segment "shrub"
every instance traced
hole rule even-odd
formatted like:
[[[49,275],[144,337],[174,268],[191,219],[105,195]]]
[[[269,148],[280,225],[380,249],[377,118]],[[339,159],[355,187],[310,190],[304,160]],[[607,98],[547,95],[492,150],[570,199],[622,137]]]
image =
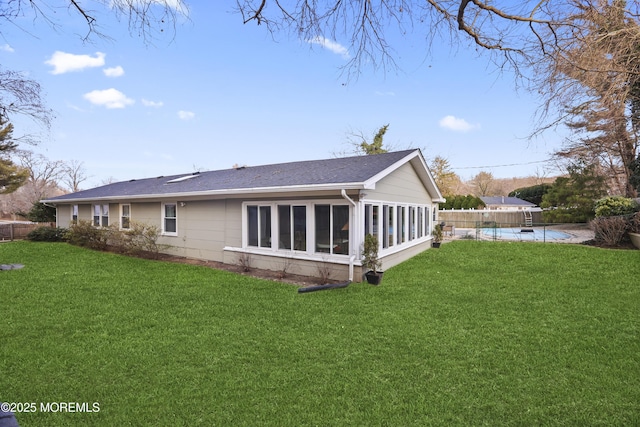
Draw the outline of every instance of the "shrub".
[[[626,217],[622,216],[612,216],[610,217],[599,217],[592,220],[590,224],[594,232],[596,241],[599,241],[608,246],[617,246],[620,244],[624,237],[628,227],[628,221]]]
[[[67,229],[58,227],[54,228],[54,227],[43,226],[35,229],[28,233],[26,237],[27,239],[32,241],[49,242],[58,242],[65,241],[65,235],[68,231]]]
[[[638,209],[638,205],[633,199],[621,196],[610,196],[598,200],[595,205],[595,213],[596,217],[604,217],[633,214]]]
[[[121,230],[118,223],[112,224],[106,227],[95,227],[90,221],[80,220],[76,224],[72,225],[66,234],[66,237],[69,243],[93,249],[102,250],[109,248],[115,252],[132,255],[150,254],[155,257],[160,251],[169,245],[158,245],[158,239],[161,233],[159,227],[133,221],[130,224],[130,228],[126,230]]]
[[[109,235],[108,228],[100,228],[94,227],[91,221],[83,220],[79,220],[70,227],[65,236],[68,242],[72,244],[93,249],[97,249],[102,250],[106,249]]]
[[[158,226],[132,221],[131,221],[129,230],[121,232],[122,236],[122,242],[123,250],[127,253],[137,255],[144,253],[153,254],[151,255],[157,256],[161,249],[168,247],[168,245],[159,245],[158,242],[161,232],[160,228]]]

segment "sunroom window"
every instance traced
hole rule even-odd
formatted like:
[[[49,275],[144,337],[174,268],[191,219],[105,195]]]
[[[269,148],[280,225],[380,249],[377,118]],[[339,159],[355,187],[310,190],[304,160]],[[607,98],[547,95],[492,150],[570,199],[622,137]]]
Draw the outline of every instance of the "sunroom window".
[[[247,207],[247,214],[248,246],[263,247],[271,247],[271,206],[263,206],[251,205]]]
[[[306,206],[278,205],[279,248],[282,249],[301,251],[306,251],[306,227],[307,223],[306,210]]]
[[[315,206],[315,236],[316,240],[315,251],[320,253],[341,254],[349,254],[349,205],[329,205],[319,204]]]

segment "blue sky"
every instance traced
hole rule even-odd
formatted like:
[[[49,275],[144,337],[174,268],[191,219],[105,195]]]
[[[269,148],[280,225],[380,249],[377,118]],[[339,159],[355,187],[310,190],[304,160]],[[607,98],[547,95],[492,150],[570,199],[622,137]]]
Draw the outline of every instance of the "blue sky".
[[[455,172],[467,180],[483,169],[501,178],[547,173],[548,164],[542,163],[560,144],[561,136],[551,133],[530,143],[525,138],[533,129],[537,101],[525,92],[516,92],[512,75],[496,73],[486,59],[478,56],[474,49],[450,48],[446,41],[427,52],[427,45],[420,36],[392,40],[400,70],[381,71],[363,67],[358,80],[348,80],[339,72],[351,54],[340,39],[325,45],[297,39],[284,33],[272,37],[263,26],[243,25],[240,16],[230,13],[231,2],[192,2],[189,20],[178,25],[176,33],[147,45],[138,35],[129,33],[126,21],[118,22],[109,15],[100,15],[101,25],[112,40],[93,38],[93,43],[83,43],[80,36],[87,32],[78,20],[69,18],[65,9],[58,13],[61,30],[55,31],[42,21],[20,20],[15,27],[3,26],[0,42],[0,63],[6,68],[22,71],[42,85],[48,106],[53,109],[56,117],[50,132],[43,132],[28,120],[15,117],[16,135],[26,131],[41,133],[41,144],[30,149],[52,160],[81,160],[89,177],[82,187],[94,187],[109,179],[121,180],[228,168],[235,164],[252,165],[334,157],[338,153],[349,149],[348,134],[357,131],[372,136],[381,125],[390,124],[384,143],[397,149],[420,148],[428,160],[438,155],[447,158]]]

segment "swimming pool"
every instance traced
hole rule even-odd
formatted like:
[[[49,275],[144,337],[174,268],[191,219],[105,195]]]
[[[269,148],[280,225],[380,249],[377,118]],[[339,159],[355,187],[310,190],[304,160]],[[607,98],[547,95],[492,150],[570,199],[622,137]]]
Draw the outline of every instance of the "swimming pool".
[[[516,240],[529,241],[548,241],[568,239],[574,237],[566,232],[541,228],[519,228],[481,228],[482,236],[494,239]]]

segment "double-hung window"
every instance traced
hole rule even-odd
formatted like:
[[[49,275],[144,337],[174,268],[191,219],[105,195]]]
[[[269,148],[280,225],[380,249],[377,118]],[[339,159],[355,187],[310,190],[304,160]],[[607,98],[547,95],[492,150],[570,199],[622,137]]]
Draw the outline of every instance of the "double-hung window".
[[[76,224],[78,220],[78,205],[72,205],[71,210],[71,218],[72,224]]]
[[[125,204],[121,205],[121,228],[124,229],[128,229],[130,228],[131,208],[129,204]]]
[[[177,207],[176,203],[163,203],[163,234],[168,235],[177,235]]]
[[[109,224],[109,204],[104,204],[102,205],[94,205],[93,225],[97,227],[107,227]]]

